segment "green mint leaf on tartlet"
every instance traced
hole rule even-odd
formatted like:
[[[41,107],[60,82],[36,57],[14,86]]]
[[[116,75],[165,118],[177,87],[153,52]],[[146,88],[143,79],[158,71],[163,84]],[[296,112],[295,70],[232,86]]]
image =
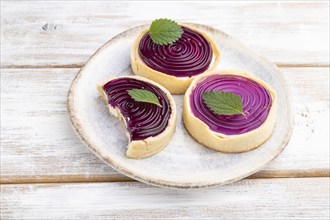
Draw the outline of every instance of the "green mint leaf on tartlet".
[[[150,37],[155,44],[162,45],[167,45],[172,44],[178,40],[181,36],[183,33],[181,26],[176,23],[176,22],[169,19],[165,19],[161,18],[162,19],[157,19],[153,21],[149,29],[149,31]]]
[[[156,95],[153,93],[147,90],[141,89],[130,89],[132,90],[127,90],[128,94],[132,97],[131,98],[138,102],[142,102],[154,104],[160,107],[162,107]]]
[[[202,97],[204,102],[209,109],[216,114],[221,115],[230,115],[241,114],[245,115],[243,111],[242,104],[242,100],[240,96],[234,94],[229,92],[217,91],[209,91],[207,92],[203,92]]]

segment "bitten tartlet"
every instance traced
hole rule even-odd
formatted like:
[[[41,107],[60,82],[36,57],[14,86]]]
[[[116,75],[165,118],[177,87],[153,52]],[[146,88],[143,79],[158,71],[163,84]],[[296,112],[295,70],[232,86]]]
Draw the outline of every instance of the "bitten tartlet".
[[[236,153],[248,151],[256,148],[266,141],[271,135],[276,122],[276,93],[263,81],[254,77],[250,74],[245,72],[233,70],[234,71],[213,71],[202,75],[195,78],[188,89],[185,94],[184,101],[183,118],[185,126],[192,137],[205,146],[214,150],[227,153]],[[240,96],[242,102],[243,114],[221,115],[215,113],[209,109],[202,97],[203,93],[210,91],[220,91],[234,94]]]
[[[170,93],[162,86],[150,80],[137,76],[124,76],[122,77],[118,77],[99,85],[98,90],[105,101],[110,113],[119,119],[124,121],[127,128],[127,135],[129,139],[128,149],[126,153],[127,157],[137,159],[149,157],[161,151],[170,141],[175,130],[176,122],[176,108],[175,103]],[[130,96],[128,91],[133,89],[142,89],[150,92],[157,96],[160,106],[154,104],[136,101]]]
[[[131,64],[134,74],[146,77],[162,85],[166,88],[173,94],[183,94],[187,89],[194,78],[199,75],[216,67],[220,58],[220,52],[215,42],[204,32],[193,27],[180,23],[183,33],[179,40],[170,45],[158,45],[153,42],[149,34],[149,29],[142,31],[133,44],[131,50]]]

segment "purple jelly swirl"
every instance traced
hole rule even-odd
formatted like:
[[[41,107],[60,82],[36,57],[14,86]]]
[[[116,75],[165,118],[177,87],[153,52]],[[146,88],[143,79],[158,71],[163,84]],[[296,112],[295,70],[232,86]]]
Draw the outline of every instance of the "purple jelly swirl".
[[[171,113],[171,108],[169,100],[165,93],[157,87],[147,82],[127,77],[128,78],[122,78],[111,80],[103,86],[103,91],[107,94],[108,102],[113,108],[118,107],[126,122],[128,131],[132,140],[141,140],[158,135],[166,129]],[[154,104],[134,101],[130,96],[127,91],[132,89],[142,89],[150,91],[156,95],[162,107],[160,107]]]
[[[149,33],[146,33],[142,38],[139,44],[139,55],[143,62],[149,67],[154,70],[170,75],[178,77],[190,77],[205,72],[209,67],[212,60],[213,54],[211,46],[209,42],[200,34],[192,30],[182,26],[183,33],[180,39],[173,44],[164,46],[156,45],[151,39]]]
[[[268,116],[272,103],[270,92],[257,82],[245,77],[234,75],[213,75],[207,77],[202,81],[197,84],[190,95],[190,104],[192,112],[195,116],[208,125],[211,130],[220,133],[228,135],[236,135],[245,133],[255,129],[262,125]],[[230,92],[240,96],[242,100],[243,111],[246,116],[241,114],[231,115],[218,115],[214,113],[207,107],[202,98],[203,92],[212,91],[219,91]]]

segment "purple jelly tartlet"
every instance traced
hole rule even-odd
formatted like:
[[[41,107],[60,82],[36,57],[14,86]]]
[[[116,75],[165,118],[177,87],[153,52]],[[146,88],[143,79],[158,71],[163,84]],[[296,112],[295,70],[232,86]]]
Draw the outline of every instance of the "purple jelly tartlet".
[[[153,80],[164,86],[166,88],[173,94],[183,94],[191,83],[193,78],[205,72],[213,69],[218,64],[220,56],[219,50],[215,42],[203,31],[187,25],[181,25],[183,33],[179,40],[172,44],[168,45],[157,45],[152,41],[148,32],[148,29],[143,31],[137,38],[132,47],[131,54],[131,63],[134,74],[143,76]]]
[[[196,78],[188,89],[185,95],[183,116],[185,125],[190,134],[199,142],[208,147],[221,152],[236,153],[251,150],[259,146],[269,138],[272,133],[275,124],[276,112],[276,93],[264,82],[254,77],[250,74],[240,71],[215,71]],[[203,93],[213,91],[231,93],[241,98],[243,111],[242,114],[223,115],[215,113],[208,107],[203,99]]]
[[[151,156],[157,153],[165,147],[171,139],[175,128],[176,114],[176,109],[174,101],[170,93],[163,87],[156,83],[142,77],[136,76],[126,76],[115,78],[99,86],[99,91],[106,103],[111,114],[123,120],[127,128],[129,143],[127,153],[126,153],[128,157],[137,159]],[[148,91],[155,94],[160,104],[160,106],[151,103],[135,101],[127,92],[134,89],[140,89]]]

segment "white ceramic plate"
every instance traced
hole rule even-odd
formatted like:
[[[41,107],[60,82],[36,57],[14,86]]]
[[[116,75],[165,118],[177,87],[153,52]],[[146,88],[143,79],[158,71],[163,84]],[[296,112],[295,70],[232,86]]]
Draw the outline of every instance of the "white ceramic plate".
[[[290,138],[293,125],[293,117],[291,104],[285,80],[277,67],[244,46],[223,32],[203,25],[189,24],[207,32],[213,38],[220,48],[221,54],[219,69],[240,69],[251,73],[265,81],[278,93],[278,109],[276,125],[272,136],[268,141],[258,148],[249,152],[236,154],[226,154],[214,151],[204,147],[198,143],[191,137],[182,124],[182,113],[183,95],[174,96],[178,112],[178,118],[176,131],[169,145],[161,153],[146,159],[137,160],[126,158],[125,153],[128,142],[125,125],[109,114],[105,105],[99,96],[96,88],[98,83],[109,78],[126,75],[132,75],[130,64],[130,48],[134,39],[146,26],[138,26],[121,33],[102,46],[89,60],[77,75],[72,84],[68,96],[68,110],[70,118],[76,130],[81,138],[94,153],[105,162],[118,171],[132,178],[149,184],[166,187],[183,188],[193,188],[220,185],[236,181],[248,176],[259,170],[267,163],[274,159],[286,146]]]

